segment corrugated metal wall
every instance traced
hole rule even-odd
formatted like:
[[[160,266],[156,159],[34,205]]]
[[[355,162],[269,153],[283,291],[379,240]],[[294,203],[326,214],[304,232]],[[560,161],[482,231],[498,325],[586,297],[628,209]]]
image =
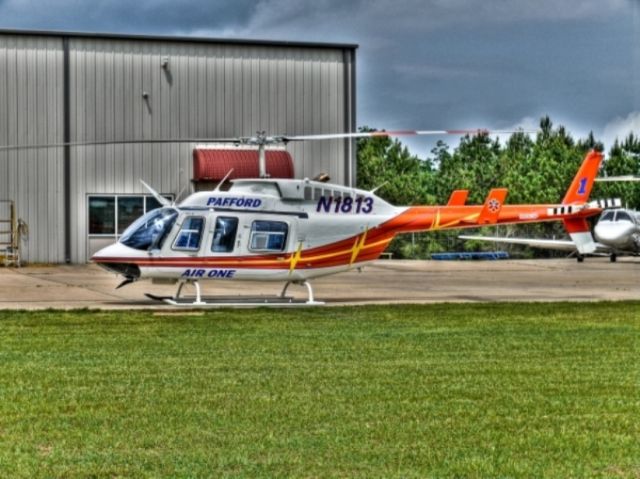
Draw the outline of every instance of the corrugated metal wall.
[[[63,95],[62,43],[60,38],[0,35],[0,145],[61,143],[62,139],[63,109],[62,101]],[[62,148],[47,148],[26,150],[0,151],[0,199],[7,199],[15,201],[18,216],[26,221],[29,227],[29,236],[23,244],[23,258],[30,262],[64,262],[64,229]]]
[[[128,139],[211,138],[254,135],[260,129],[270,134],[304,134],[349,131],[354,121],[353,49],[293,46],[178,42],[137,39],[70,37],[69,42],[70,138],[72,142]],[[0,144],[62,142],[63,84],[62,38],[0,35],[0,113],[0,140]],[[145,193],[139,182],[141,178],[163,193],[177,194],[191,179],[193,144],[85,146],[71,148],[71,262],[85,262],[87,253],[87,195],[107,193]],[[62,171],[62,148],[45,150],[0,153],[0,170],[9,172],[0,176],[0,196],[16,200],[32,231],[26,258],[33,262],[61,262],[64,255]],[[326,170],[335,182],[350,183],[350,143],[342,139],[312,143],[295,143],[288,147],[294,158],[297,177],[312,176]],[[160,67],[166,57],[169,68]]]

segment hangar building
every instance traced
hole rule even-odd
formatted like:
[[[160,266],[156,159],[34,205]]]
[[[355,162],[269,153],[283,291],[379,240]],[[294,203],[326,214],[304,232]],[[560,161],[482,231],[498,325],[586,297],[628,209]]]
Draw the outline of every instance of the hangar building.
[[[114,141],[206,139],[256,135],[256,131],[293,135],[356,131],[355,100],[356,45],[73,33],[0,30],[0,198],[14,202],[17,216],[28,224],[28,234],[21,242],[22,259],[31,263],[84,263],[95,250],[113,242],[134,218],[158,205],[140,183],[141,178],[167,197],[180,200],[192,189],[215,182],[231,164],[243,175],[253,175],[258,153],[232,148],[201,146],[201,142],[135,143],[110,143]],[[269,172],[275,176],[313,177],[324,171],[335,182],[349,185],[355,182],[355,156],[353,140],[329,140],[325,141],[289,143],[284,151],[267,152]],[[8,220],[7,210],[0,209],[0,220]],[[30,146],[24,149],[1,149],[8,146]],[[77,143],[106,142],[88,145]]]

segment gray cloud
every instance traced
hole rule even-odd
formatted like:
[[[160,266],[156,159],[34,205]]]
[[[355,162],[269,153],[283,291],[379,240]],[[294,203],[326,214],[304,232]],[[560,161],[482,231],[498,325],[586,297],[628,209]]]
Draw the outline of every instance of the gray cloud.
[[[625,118],[640,109],[640,3],[636,0],[491,0],[261,0],[257,1],[157,0],[84,2],[80,0],[60,0],[36,5],[30,0],[0,0],[0,28],[60,29],[86,31],[194,35],[202,36],[358,43],[358,124],[389,128],[432,128],[505,127],[549,113],[575,131],[601,131],[616,118]]]
[[[185,0],[180,2],[165,0],[138,0],[134,2],[121,0],[89,2],[74,0],[48,1],[38,2],[37,9],[31,1],[23,0],[0,0],[0,28],[53,29],[110,32],[151,33],[161,33],[190,32],[195,29],[214,29],[246,23],[252,17],[255,2],[248,0],[237,0],[233,3],[222,1]]]
[[[496,0],[492,1],[454,0],[405,0],[401,1],[387,0],[357,0],[349,2],[333,0],[301,1],[293,0],[262,0],[257,6],[251,19],[241,32],[251,34],[256,31],[274,33],[285,31],[308,35],[331,27],[333,34],[351,36],[365,35],[370,39],[393,36],[399,37],[428,31],[482,24],[493,25],[523,21],[528,22],[543,20],[553,22],[606,17],[628,8],[628,0],[578,0],[559,2],[555,0]]]

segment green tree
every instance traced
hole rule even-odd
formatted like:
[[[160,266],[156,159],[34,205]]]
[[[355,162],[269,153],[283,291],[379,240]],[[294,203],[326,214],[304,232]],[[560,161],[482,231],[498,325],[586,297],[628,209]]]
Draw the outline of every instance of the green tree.
[[[640,175],[640,138],[631,132],[623,142],[616,139],[603,166],[603,172],[604,176]],[[623,202],[623,204],[631,208],[640,208],[640,183],[634,182],[603,182],[596,184],[594,191],[594,197],[599,198],[620,198]]]
[[[367,190],[377,189],[376,194],[394,205],[409,205],[433,203],[435,198],[433,194],[434,173],[431,162],[422,160],[410,153],[407,147],[398,140],[383,136],[368,138],[362,138],[358,140],[357,149],[357,157],[358,187]],[[364,126],[360,131],[376,131]]]
[[[482,203],[491,188],[496,186],[500,178],[501,167],[500,162],[500,154],[501,148],[498,140],[493,140],[485,133],[472,136],[466,136],[461,139],[458,147],[453,153],[438,158],[438,167],[436,186],[438,204],[446,203],[453,189],[469,189],[469,203]]]

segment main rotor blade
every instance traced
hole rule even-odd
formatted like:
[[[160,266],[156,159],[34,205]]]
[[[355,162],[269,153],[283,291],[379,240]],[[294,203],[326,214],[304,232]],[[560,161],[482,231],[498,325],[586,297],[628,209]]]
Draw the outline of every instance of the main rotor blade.
[[[351,138],[388,137],[417,136],[433,136],[456,135],[477,135],[484,134],[488,135],[522,133],[534,133],[537,131],[525,130],[498,130],[476,129],[465,129],[461,130],[410,130],[380,131],[330,134],[282,136],[273,138],[282,138],[284,142],[293,141],[319,140]]]
[[[158,202],[160,204],[164,207],[167,207],[172,206],[171,202],[166,198],[162,196],[150,186],[145,182],[141,179],[140,180],[140,181],[143,185],[154,197]]]
[[[291,141],[308,141],[338,139],[352,139],[374,137],[428,136],[459,135],[477,135],[484,134],[488,135],[522,133],[535,133],[535,131],[521,130],[497,130],[475,129],[464,129],[462,130],[402,130],[323,134],[309,135],[278,135],[268,136],[261,134],[254,136],[227,138],[189,138],[112,140],[68,142],[28,145],[0,145],[0,151],[53,148],[66,147],[98,146],[115,145],[140,144],[200,143],[230,143],[238,145],[264,145],[285,144]]]
[[[0,145],[0,151],[11,150],[35,149],[52,148],[69,146],[73,147],[78,146],[98,146],[115,145],[138,144],[157,144],[180,143],[244,143],[245,138],[184,138],[182,139],[149,139],[127,140],[91,141],[41,144],[31,145]]]

